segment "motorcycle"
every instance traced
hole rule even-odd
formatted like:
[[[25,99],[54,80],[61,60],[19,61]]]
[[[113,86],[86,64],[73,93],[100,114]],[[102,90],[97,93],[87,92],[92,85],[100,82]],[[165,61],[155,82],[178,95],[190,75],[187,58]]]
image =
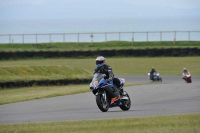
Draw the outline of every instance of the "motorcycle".
[[[96,73],[95,73],[91,83],[90,84],[90,88],[95,96],[96,96],[96,103],[99,109],[103,112],[107,112],[109,108],[114,107],[119,107],[124,111],[126,111],[130,109],[131,105],[131,100],[127,92],[125,90],[124,92],[122,88],[119,88],[113,84],[113,81],[108,81],[104,79],[105,75],[106,74]],[[120,98],[113,103],[111,103],[112,95],[110,91],[109,91],[110,89],[117,90],[117,92],[120,96]],[[121,77],[120,82],[120,83],[123,88],[124,82],[125,84],[125,79],[122,79]]]
[[[160,73],[156,73],[158,72],[154,73],[152,77],[151,77],[150,73],[148,73],[148,77],[151,81],[155,82],[153,81],[157,81],[162,82],[162,77],[161,79]]]
[[[192,74],[188,73],[184,75],[183,79],[185,79],[186,83],[192,83],[191,76],[191,75]]]

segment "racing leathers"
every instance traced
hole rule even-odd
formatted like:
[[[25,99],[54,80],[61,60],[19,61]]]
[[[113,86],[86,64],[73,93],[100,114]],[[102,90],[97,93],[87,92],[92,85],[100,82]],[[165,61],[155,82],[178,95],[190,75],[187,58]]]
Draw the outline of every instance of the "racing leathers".
[[[155,69],[151,69],[150,74],[150,79],[153,80],[153,76],[155,72],[156,74],[156,70]]]
[[[112,81],[113,79],[113,83],[118,87],[121,87],[120,82],[121,81],[117,78],[115,78],[112,70],[112,67],[108,66],[110,65],[104,64],[103,66],[99,68],[95,68],[94,73],[98,72],[99,73],[105,74],[107,76],[104,78],[108,81]]]
[[[190,74],[190,72],[186,70],[184,70],[182,75],[182,79],[186,80],[186,77],[185,76],[189,74]]]

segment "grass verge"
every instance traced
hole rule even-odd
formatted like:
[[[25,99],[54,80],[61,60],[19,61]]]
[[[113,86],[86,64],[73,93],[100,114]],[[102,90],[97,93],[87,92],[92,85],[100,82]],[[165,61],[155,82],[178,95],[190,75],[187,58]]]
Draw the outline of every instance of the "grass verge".
[[[8,89],[0,89],[0,94],[1,92],[0,99],[0,105],[5,104],[22,101],[37,99],[53,97],[67,95],[74,94],[78,93],[89,92],[89,88],[88,85],[70,85],[66,86],[56,86],[36,87],[26,87],[15,89],[6,88]]]
[[[98,120],[76,121],[57,122],[39,123],[16,124],[8,124],[0,125],[0,133],[8,133],[12,132],[18,133],[16,132],[25,133],[29,132],[34,133],[68,133],[122,133],[199,133],[200,131],[200,114],[190,114],[186,115],[166,116],[144,117],[146,118],[128,118],[118,119]]]
[[[92,44],[89,42],[82,42],[78,43],[74,42],[58,43],[60,42],[48,43],[28,44],[1,44],[0,47],[0,51],[45,51],[84,51],[93,50],[91,51],[98,50],[106,50],[117,49],[115,50],[122,49],[137,49],[156,48],[191,48],[195,47],[200,48],[200,41],[178,41],[175,43],[172,41],[152,42],[134,42],[134,43],[127,41],[110,41],[106,42],[95,42]]]
[[[121,57],[115,58],[117,57],[109,58],[105,57],[106,59],[106,63],[110,65],[113,68],[114,74],[123,75],[123,74],[128,75],[147,75],[147,74],[153,66],[161,75],[177,75],[181,76],[182,74],[182,70],[185,66],[188,69],[193,76],[200,76],[200,57],[198,56],[196,57],[139,57],[135,58],[131,57]],[[4,79],[11,75],[3,74],[7,68],[8,71],[9,67],[27,67],[31,66],[36,68],[37,69],[36,73],[38,73],[38,76],[42,76],[41,74],[45,71],[46,67],[42,72],[41,73],[39,69],[43,69],[39,66],[49,66],[56,65],[58,70],[59,66],[63,66],[82,69],[91,73],[92,74],[94,70],[95,66],[95,58],[75,58],[73,59],[40,59],[18,60],[0,61],[0,69],[4,68],[5,70],[4,71],[0,71],[0,79]],[[54,74],[58,73],[57,72],[53,73],[53,67],[47,67],[47,68],[49,68],[48,72]],[[63,71],[59,70],[62,75],[65,75],[66,71]],[[26,75],[21,75],[22,77]]]
[[[0,105],[5,104],[17,102],[30,100],[37,99],[48,98],[52,97],[68,95],[82,93],[91,91],[89,88],[89,84],[87,85],[76,85],[58,86],[52,86],[38,87],[40,86],[32,87],[27,87],[11,89],[9,88],[4,89],[0,89]],[[126,84],[126,86],[132,86],[149,84],[151,83],[138,83],[136,84]]]
[[[92,73],[89,72],[80,68],[65,66],[15,66],[11,67],[10,66],[6,67],[0,67],[0,82],[11,81],[25,81],[36,80],[34,81],[43,80],[49,80],[66,79],[88,79],[92,78]]]

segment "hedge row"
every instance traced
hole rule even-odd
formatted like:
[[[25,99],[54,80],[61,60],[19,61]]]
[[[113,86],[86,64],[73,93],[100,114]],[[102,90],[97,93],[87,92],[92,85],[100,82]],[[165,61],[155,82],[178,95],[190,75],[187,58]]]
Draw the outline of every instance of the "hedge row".
[[[200,54],[200,49],[196,48],[174,48],[162,49],[158,49],[154,48],[156,49],[138,49],[120,50],[106,50],[88,51],[36,51],[32,51],[14,52],[0,52],[0,59],[20,58],[29,58],[40,57],[45,58],[64,57],[78,57],[85,56],[83,57],[92,56],[96,56],[101,55],[109,57],[116,56],[158,56],[188,56],[195,55],[199,56]]]
[[[61,85],[76,84],[88,84],[88,86],[91,81],[91,79],[70,79],[72,80],[66,79],[61,79],[59,80],[43,80],[37,81],[33,80],[29,81],[16,81],[4,82],[0,82],[0,87],[3,88],[13,88],[24,87],[39,86],[50,86]]]

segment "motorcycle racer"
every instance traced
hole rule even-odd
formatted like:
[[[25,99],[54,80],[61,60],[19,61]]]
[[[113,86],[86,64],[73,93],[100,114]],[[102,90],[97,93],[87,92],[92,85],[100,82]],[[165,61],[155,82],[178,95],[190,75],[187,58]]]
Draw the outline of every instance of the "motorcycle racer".
[[[153,76],[155,72],[156,74],[156,70],[154,68],[153,66],[150,72],[150,79],[153,80]]]
[[[183,68],[182,79],[186,80],[186,75],[190,75],[190,72],[185,68]]]
[[[120,95],[115,96],[117,95],[115,95],[118,90],[117,90],[119,88],[121,89],[122,93],[123,91],[123,89],[120,84],[120,80],[117,78],[115,78],[112,70],[112,67],[106,64],[106,59],[102,56],[98,56],[96,59],[96,67],[94,71],[94,75],[96,73],[101,73],[106,75],[105,78],[107,81],[113,81],[114,84],[118,87],[116,90],[116,88],[114,88],[114,90],[111,91],[114,93],[115,97],[114,96],[111,100],[111,104],[118,100],[120,97]]]

